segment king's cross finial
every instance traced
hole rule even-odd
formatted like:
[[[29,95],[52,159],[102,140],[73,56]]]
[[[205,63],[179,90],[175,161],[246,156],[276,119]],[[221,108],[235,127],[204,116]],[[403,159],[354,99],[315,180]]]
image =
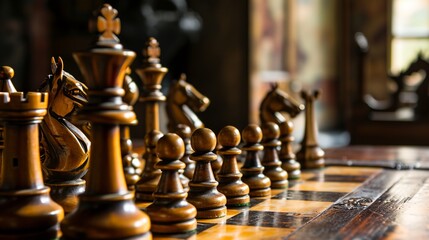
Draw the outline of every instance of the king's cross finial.
[[[146,43],[146,45],[144,49],[143,50],[143,56],[145,57],[145,61],[150,64],[158,64],[160,61],[160,54],[161,52],[158,41],[155,38],[151,37],[150,37]]]
[[[118,11],[108,4],[104,4],[103,8],[101,10],[101,16],[97,16],[97,28],[98,32],[102,33],[100,37],[99,36],[99,41],[112,41],[119,42],[119,38],[114,34],[119,34],[121,28],[120,19],[116,17],[118,13]]]

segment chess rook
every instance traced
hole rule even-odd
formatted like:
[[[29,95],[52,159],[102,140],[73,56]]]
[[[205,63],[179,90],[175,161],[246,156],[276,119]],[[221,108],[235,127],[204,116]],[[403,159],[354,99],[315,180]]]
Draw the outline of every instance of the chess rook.
[[[279,159],[277,149],[281,144],[281,143],[278,139],[280,135],[280,130],[278,125],[273,122],[269,122],[262,124],[262,129],[263,137],[262,144],[264,148],[263,153],[262,164],[264,167],[263,173],[270,178],[271,182],[271,189],[279,189],[288,187],[288,175],[286,171],[281,168],[281,162]]]
[[[301,96],[305,101],[305,126],[304,135],[303,139],[301,143],[301,149],[296,153],[296,157],[298,161],[304,169],[312,169],[323,168],[325,165],[324,156],[325,154],[323,150],[319,147],[317,139],[318,137],[318,127],[315,115],[314,102],[318,97],[320,92],[314,90],[313,94],[305,91],[301,91]]]
[[[44,185],[41,167],[41,162],[39,148],[39,132],[38,125],[42,120],[47,111],[48,93],[37,93],[29,92],[25,99],[23,93],[17,92],[15,93],[0,93],[0,120],[3,124],[5,133],[5,145],[1,170],[0,183],[0,239],[53,239],[59,237],[59,223],[63,219],[64,215],[63,209],[49,197],[50,188]]]
[[[159,130],[153,130],[146,134],[144,141],[146,150],[144,154],[145,164],[140,180],[136,183],[136,202],[151,202],[154,200],[153,195],[159,183],[161,175],[161,170],[156,168],[155,169],[155,164],[160,160],[156,152],[156,148],[158,141],[163,135]]]
[[[144,58],[142,67],[135,70],[138,75],[143,83],[143,93],[140,99],[144,104],[145,110],[145,135],[149,132],[153,130],[160,130],[159,123],[159,104],[167,99],[160,90],[162,86],[162,81],[165,75],[169,70],[160,64],[160,54],[161,52],[158,41],[154,38],[149,38],[145,45],[143,52],[143,56]]]
[[[90,121],[92,125],[92,143],[90,159],[90,171],[87,178],[87,185],[85,193],[79,196],[79,206],[63,220],[61,224],[64,239],[122,239],[126,240],[137,239],[151,239],[150,226],[150,221],[148,216],[137,208],[133,200],[135,196],[128,189],[125,180],[122,163],[120,144],[120,131],[119,124],[131,124],[136,121],[136,116],[122,100],[124,94],[123,83],[126,70],[135,57],[135,52],[123,50],[116,35],[120,29],[120,21],[116,17],[118,11],[106,3],[100,10],[97,20],[98,41],[90,51],[75,53],[74,56],[85,78],[88,89],[89,101],[76,117],[82,119]]]
[[[241,140],[241,138],[239,130],[232,126],[226,126],[219,132],[218,137],[218,142],[223,147],[218,150],[218,154],[222,157],[223,163],[221,168],[218,174],[219,184],[217,189],[226,196],[227,200],[227,207],[237,207],[248,206],[250,201],[249,192],[249,187],[244,183],[241,180],[242,175],[239,170],[237,163],[237,156],[241,154],[241,150],[237,147]]]
[[[263,150],[263,146],[259,143],[262,139],[262,131],[260,127],[255,124],[250,124],[244,128],[242,132],[242,137],[245,144],[242,148],[242,150],[246,151],[245,161],[241,169],[242,175],[242,181],[248,185],[250,189],[249,197],[266,197],[271,195],[271,187],[270,189],[271,182],[269,178],[263,174],[264,168],[261,164],[259,156],[259,152]]]
[[[279,140],[281,141],[281,145],[279,153],[279,158],[282,163],[282,168],[287,171],[289,180],[299,179],[301,175],[301,165],[296,160],[296,156],[293,150],[294,135],[292,135],[293,129],[293,121],[288,120],[279,124],[280,132],[280,136]]]
[[[197,208],[197,218],[203,219],[206,218],[218,218],[226,216],[226,209],[225,205],[227,201],[225,196],[216,189],[219,183],[215,180],[210,162],[217,160],[217,155],[212,152],[216,146],[216,136],[209,128],[199,128],[192,133],[191,140],[191,145],[195,152],[191,154],[190,158],[196,162],[194,175],[189,184],[190,188],[188,198],[187,200]]]
[[[185,164],[179,160],[184,155],[184,142],[177,134],[169,133],[159,139],[156,149],[157,155],[160,157],[161,161],[156,164],[156,168],[160,169],[162,172],[161,178],[158,186],[154,194],[154,202],[148,206],[146,210],[150,217],[152,222],[151,232],[158,233],[164,234],[169,233],[184,233],[196,230],[197,224],[195,217],[197,214],[197,209],[186,201],[187,193],[180,182],[178,170],[185,168]]]

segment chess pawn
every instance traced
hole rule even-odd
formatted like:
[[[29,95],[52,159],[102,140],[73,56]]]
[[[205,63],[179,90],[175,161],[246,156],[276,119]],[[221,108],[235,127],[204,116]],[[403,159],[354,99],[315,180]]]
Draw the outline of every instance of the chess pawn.
[[[23,93],[0,93],[0,121],[4,124],[5,140],[4,157],[2,163],[2,169],[0,179],[0,239],[55,239],[60,236],[59,231],[59,223],[63,219],[64,215],[63,209],[49,197],[50,188],[45,186],[43,180],[39,147],[39,132],[38,125],[47,113],[47,104],[48,94],[30,92],[25,99]]]
[[[195,162],[191,160],[190,160],[189,156],[193,153],[193,150],[190,143],[191,133],[192,135],[191,129],[190,127],[184,124],[178,124],[175,128],[175,133],[181,137],[184,142],[185,146],[185,152],[181,160],[183,162],[187,165],[186,166],[184,170],[183,175],[189,179],[193,179],[192,178],[194,174],[195,166]]]
[[[226,197],[216,189],[219,183],[215,180],[210,162],[217,160],[217,155],[212,152],[216,146],[216,136],[209,128],[199,128],[194,131],[191,137],[191,145],[195,152],[191,154],[190,158],[196,162],[194,175],[189,184],[190,188],[188,197],[188,201],[197,208],[197,218],[203,219],[224,217],[226,214]]]
[[[92,125],[91,132],[92,140],[89,171],[85,193],[79,195],[79,203],[77,208],[63,219],[61,226],[64,239],[116,239],[129,240],[134,239],[151,239],[150,226],[150,219],[146,214],[138,209],[134,202],[134,194],[128,190],[124,176],[120,145],[120,125],[131,124],[136,121],[135,113],[129,109],[128,105],[122,102],[122,98],[125,93],[122,87],[126,69],[132,62],[136,54],[128,50],[124,50],[116,34],[120,33],[120,20],[116,17],[118,12],[108,4],[104,4],[100,10],[95,22],[90,25],[95,26],[98,33],[98,40],[90,51],[74,53],[74,57],[78,64],[81,71],[85,77],[89,96],[88,102],[75,117],[81,119],[90,121]]]
[[[227,200],[227,207],[237,207],[248,206],[250,201],[249,195],[249,187],[244,183],[241,180],[242,175],[239,170],[237,163],[237,156],[241,154],[241,150],[237,147],[241,140],[241,138],[239,130],[232,126],[226,126],[219,132],[218,137],[218,142],[223,147],[218,150],[218,154],[222,157],[223,163],[221,168],[218,174],[219,184],[217,189],[226,196]]]
[[[279,158],[282,163],[282,168],[287,171],[289,180],[294,180],[299,179],[301,174],[301,165],[296,161],[296,157],[293,151],[293,147],[294,137],[292,134],[293,130],[293,121],[288,120],[279,124],[280,129],[280,137],[281,145],[279,153]]]
[[[140,179],[136,185],[136,202],[152,202],[154,198],[153,199],[153,194],[158,186],[161,176],[161,170],[154,167],[159,161],[156,151],[156,147],[159,140],[163,135],[159,130],[153,130],[146,134],[144,141],[146,149],[144,154],[145,158],[145,164],[143,172]]]
[[[142,173],[142,164],[138,154],[133,151],[133,145],[132,141],[130,137],[130,125],[120,125],[121,152],[126,182],[129,190],[134,190],[135,186],[134,186],[139,180]],[[129,75],[131,72],[130,68],[128,68],[124,80],[123,87],[125,91],[123,98],[124,103],[128,104],[131,111],[134,105],[137,101],[139,96],[139,90],[136,84]]]
[[[325,163],[324,158],[325,153],[319,146],[317,141],[318,135],[318,129],[317,122],[315,116],[314,101],[319,97],[319,91],[314,91],[313,94],[305,91],[301,91],[301,96],[305,101],[305,128],[304,135],[303,139],[301,143],[301,149],[297,152],[296,156],[298,161],[304,169],[310,169],[323,168]]]
[[[272,122],[267,122],[262,125],[262,129],[263,137],[262,144],[264,148],[263,153],[262,165],[265,167],[263,172],[271,181],[271,188],[276,189],[288,188],[288,175],[286,171],[281,168],[281,162],[279,159],[277,149],[281,144],[281,143],[278,139],[280,135],[280,130],[278,125]]]
[[[184,155],[184,142],[177,134],[169,133],[159,139],[156,149],[157,154],[161,160],[156,164],[156,168],[160,169],[162,173],[158,186],[153,194],[154,198],[154,202],[148,206],[146,210],[152,222],[151,232],[156,233],[184,233],[196,230],[197,224],[195,217],[197,214],[197,209],[186,201],[187,191],[183,189],[182,183],[180,181],[178,171],[185,168],[185,164],[179,160]]]
[[[242,130],[242,137],[245,144],[242,148],[242,150],[246,151],[245,161],[241,169],[242,175],[242,181],[248,185],[250,189],[249,197],[266,197],[271,195],[271,187],[270,189],[271,182],[269,178],[263,174],[264,168],[261,164],[259,156],[259,152],[263,150],[263,146],[259,143],[262,139],[262,131],[260,127],[255,124],[250,124]]]
[[[14,71],[11,67],[7,66],[2,66],[0,69],[0,92],[6,92],[10,93],[12,92],[16,92],[16,90],[11,80],[12,79],[14,75]],[[3,156],[2,151],[3,153],[4,145],[3,127],[1,126],[0,126],[0,166],[1,164],[1,160]],[[0,168],[1,170],[1,165]]]

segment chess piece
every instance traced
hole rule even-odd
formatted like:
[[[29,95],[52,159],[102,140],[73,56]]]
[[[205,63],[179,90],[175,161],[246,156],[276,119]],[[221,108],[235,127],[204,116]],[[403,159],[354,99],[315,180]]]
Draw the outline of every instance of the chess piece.
[[[237,147],[241,140],[241,138],[239,130],[232,126],[226,126],[219,132],[218,137],[218,142],[223,147],[218,150],[218,154],[222,157],[223,163],[221,168],[218,174],[219,183],[218,190],[226,196],[227,200],[227,207],[239,207],[248,206],[250,202],[249,193],[249,187],[244,183],[241,180],[242,175],[239,170],[237,163],[237,156],[241,154],[241,150]]]
[[[165,75],[169,70],[160,64],[160,56],[161,52],[158,41],[154,38],[149,38],[145,45],[143,52],[143,56],[144,58],[142,67],[135,70],[138,75],[143,83],[143,91],[142,95],[139,99],[144,103],[145,111],[145,135],[149,132],[153,130],[160,130],[159,124],[159,105],[167,99],[160,90],[162,86],[162,81]]]
[[[134,186],[139,180],[142,173],[142,164],[138,154],[133,151],[133,145],[132,141],[130,137],[130,125],[121,125],[120,127],[121,151],[122,159],[126,182],[129,190],[134,190]],[[127,68],[126,74],[124,79],[123,86],[125,93],[123,97],[123,102],[127,104],[131,111],[139,96],[139,90],[136,84],[132,79],[129,74],[131,73],[131,69]]]
[[[194,175],[189,184],[190,190],[189,189],[188,201],[197,208],[197,218],[201,219],[225,217],[226,213],[226,197],[216,189],[218,183],[214,177],[210,162],[217,160],[217,155],[212,152],[216,146],[216,136],[209,128],[199,128],[194,131],[191,137],[191,145],[195,152],[191,154],[190,158],[196,162]]]
[[[156,152],[156,148],[158,141],[163,135],[159,130],[153,130],[146,134],[144,141],[145,148],[146,150],[144,155],[146,160],[143,172],[140,179],[136,185],[136,202],[151,202],[154,200],[153,195],[159,183],[161,175],[161,170],[154,167],[159,160]]]
[[[85,191],[85,181],[81,179],[88,170],[88,166],[91,142],[83,132],[71,122],[70,116],[74,114],[87,103],[87,87],[64,70],[64,63],[60,57],[56,63],[54,58],[51,58],[51,73],[40,86],[39,92],[49,92],[48,111],[40,125],[41,133],[41,155],[45,184],[51,188],[51,197],[64,208],[65,213],[69,213],[77,206],[78,200],[77,196]]]
[[[301,143],[301,149],[297,152],[296,156],[298,161],[304,169],[324,168],[324,152],[319,146],[317,140],[318,133],[318,129],[317,122],[315,116],[314,101],[319,97],[319,91],[314,91],[313,94],[302,90],[301,95],[305,102],[306,107],[305,118],[305,128],[304,135],[303,139]]]
[[[185,165],[180,159],[184,153],[184,142],[177,134],[169,133],[159,139],[156,149],[156,153],[160,157],[161,161],[156,164],[156,168],[157,168],[162,170],[162,175],[157,188],[154,194],[154,202],[150,205],[146,209],[151,219],[152,223],[151,231],[155,233],[184,233],[196,230],[197,224],[195,217],[197,214],[197,209],[186,201],[187,193],[183,188],[179,178],[178,170],[184,169]]]
[[[289,180],[294,180],[299,179],[301,174],[301,165],[296,161],[296,157],[293,148],[294,136],[292,135],[293,129],[293,122],[289,120],[284,122],[279,125],[280,131],[280,137],[281,145],[279,153],[279,158],[282,163],[282,168],[287,171]]]
[[[271,188],[276,189],[288,188],[288,175],[286,171],[281,168],[281,162],[279,159],[277,149],[281,144],[281,143],[278,139],[280,135],[280,130],[278,125],[272,122],[268,122],[263,124],[262,125],[262,133],[263,135],[262,144],[264,148],[262,162],[261,162],[264,167],[263,173],[270,179],[271,183]]]
[[[277,84],[273,84],[271,89],[266,95],[263,99],[260,105],[260,118],[261,124],[267,122],[273,122],[277,124],[286,121],[285,116],[281,113],[288,113],[289,117],[293,118],[299,114],[304,108],[304,104],[301,104],[286,93],[280,90]]]
[[[7,66],[2,66],[0,69],[0,92],[7,92],[9,93],[16,92],[16,90],[11,80],[12,79],[14,75],[14,71],[11,67]],[[1,168],[1,163],[3,155],[4,143],[3,128],[0,124],[0,170]]]
[[[42,174],[39,147],[39,136],[38,125],[42,120],[47,111],[48,93],[29,92],[25,99],[23,93],[16,92],[14,93],[0,93],[0,120],[3,124],[5,133],[5,140],[4,157],[2,163],[2,170],[0,178],[0,239],[56,239],[59,235],[59,223],[63,219],[64,215],[63,209],[49,197],[49,193],[50,189],[44,185]]]
[[[210,103],[209,99],[203,95],[189,83],[186,80],[186,75],[183,73],[178,81],[173,81],[169,89],[168,96],[167,94],[166,110],[168,118],[168,131],[173,132],[175,127],[179,124],[184,124],[190,127],[192,132],[198,128],[202,128],[205,126],[195,113],[196,112],[203,112],[207,108]]]
[[[90,171],[87,177],[86,190],[84,194],[79,195],[79,203],[76,209],[63,219],[61,226],[64,239],[151,239],[150,226],[150,221],[148,216],[137,208],[133,200],[134,196],[127,188],[123,171],[120,147],[120,129],[119,124],[130,124],[137,120],[135,114],[127,105],[122,102],[122,98],[125,93],[122,87],[126,69],[131,63],[135,57],[135,52],[123,49],[116,35],[120,29],[120,21],[117,17],[117,10],[105,3],[98,14],[96,28],[99,35],[94,47],[87,52],[74,53],[74,57],[87,81],[89,101],[75,117],[79,119],[90,120],[92,127],[91,131],[92,140],[90,162]]]
[[[242,132],[242,137],[245,144],[242,148],[242,150],[246,151],[245,161],[241,169],[242,175],[242,181],[248,185],[250,189],[249,193],[250,197],[266,197],[271,195],[271,187],[270,189],[271,182],[269,178],[263,174],[264,168],[261,164],[259,156],[259,152],[263,150],[263,146],[259,143],[262,139],[262,131],[260,127],[255,124],[250,124],[244,128]]]
[[[192,179],[193,175],[194,175],[195,163],[194,161],[190,160],[189,156],[193,153],[193,150],[190,143],[190,138],[192,133],[190,127],[184,124],[180,124],[176,125],[175,130],[174,132],[181,137],[184,142],[185,146],[185,152],[181,160],[183,162],[187,165],[186,166],[184,170],[183,175],[189,179]]]

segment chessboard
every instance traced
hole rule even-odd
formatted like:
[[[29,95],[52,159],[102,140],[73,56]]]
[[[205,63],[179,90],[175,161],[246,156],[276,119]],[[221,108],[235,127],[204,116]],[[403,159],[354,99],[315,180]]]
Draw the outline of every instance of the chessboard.
[[[183,236],[163,236],[155,235],[154,239],[181,239],[185,238],[196,239],[293,239],[386,239],[424,239],[429,237],[429,221],[426,200],[429,195],[429,172],[414,170],[401,171],[377,167],[329,166],[321,170],[303,171],[301,179],[291,181],[288,190],[272,190],[270,198],[252,198],[250,207],[239,209],[227,209],[227,217],[205,220],[198,220],[198,225],[196,233]]]

